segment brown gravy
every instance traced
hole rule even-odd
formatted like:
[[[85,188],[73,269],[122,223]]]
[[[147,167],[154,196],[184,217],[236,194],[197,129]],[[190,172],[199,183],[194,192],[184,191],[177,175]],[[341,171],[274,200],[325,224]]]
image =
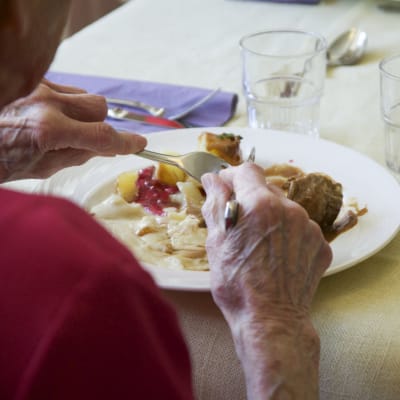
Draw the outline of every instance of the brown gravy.
[[[329,242],[333,241],[336,237],[354,227],[358,222],[358,218],[363,215],[365,215],[369,210],[365,207],[355,212],[353,210],[349,210],[340,220],[335,221],[331,228],[324,231],[323,232],[325,239]]]

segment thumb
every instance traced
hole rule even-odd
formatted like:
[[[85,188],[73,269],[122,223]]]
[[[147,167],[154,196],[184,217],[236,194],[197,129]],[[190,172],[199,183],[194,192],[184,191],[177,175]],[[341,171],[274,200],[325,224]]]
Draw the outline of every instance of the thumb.
[[[119,154],[128,154],[137,153],[141,151],[146,147],[147,143],[147,139],[143,136],[137,134],[126,132],[119,132],[115,131],[115,136],[111,148],[112,152]]]
[[[218,175],[209,173],[202,176],[202,182],[206,194],[206,200],[202,208],[202,213],[208,227],[218,225],[224,221],[224,215],[226,203],[231,198],[232,188]]]

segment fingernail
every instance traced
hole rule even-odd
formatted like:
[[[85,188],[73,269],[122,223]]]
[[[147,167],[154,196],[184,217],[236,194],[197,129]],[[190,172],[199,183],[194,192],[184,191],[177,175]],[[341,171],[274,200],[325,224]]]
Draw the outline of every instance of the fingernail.
[[[147,139],[143,136],[134,133],[130,133],[125,131],[121,132],[119,132],[119,134],[124,140],[126,148],[127,153],[137,152],[140,151],[146,147],[147,143]]]
[[[139,135],[135,135],[135,142],[137,147],[142,147],[142,148],[146,147],[147,143],[147,139],[143,136]]]

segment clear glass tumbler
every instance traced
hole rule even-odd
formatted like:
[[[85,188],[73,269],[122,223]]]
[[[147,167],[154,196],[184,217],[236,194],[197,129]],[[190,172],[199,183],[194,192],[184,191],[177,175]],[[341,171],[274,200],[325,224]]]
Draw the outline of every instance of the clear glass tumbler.
[[[325,38],[315,33],[296,30],[275,30],[254,33],[243,37],[240,41],[242,60],[242,79],[243,89],[247,104],[248,122],[250,127],[259,128],[266,128],[306,134],[315,137],[319,137],[319,118],[320,102],[323,90],[326,73],[326,53],[327,47]]]
[[[396,54],[383,59],[379,64],[380,74],[380,95],[381,113],[384,123],[385,145],[385,158],[387,166],[394,172],[400,174],[400,54]]]

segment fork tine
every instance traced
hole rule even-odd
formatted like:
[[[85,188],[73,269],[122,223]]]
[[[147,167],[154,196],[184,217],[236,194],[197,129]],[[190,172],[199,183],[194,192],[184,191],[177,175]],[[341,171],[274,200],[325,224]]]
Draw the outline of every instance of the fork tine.
[[[202,151],[197,151],[180,155],[171,155],[159,153],[147,150],[142,151],[134,154],[137,156],[143,157],[158,162],[170,164],[182,170],[197,181],[201,182],[201,177],[204,173],[211,172],[217,173],[221,170],[231,166],[227,162],[213,154]]]
[[[255,148],[254,145],[251,149],[251,150],[247,159],[247,161],[252,162],[256,161],[255,160]]]

